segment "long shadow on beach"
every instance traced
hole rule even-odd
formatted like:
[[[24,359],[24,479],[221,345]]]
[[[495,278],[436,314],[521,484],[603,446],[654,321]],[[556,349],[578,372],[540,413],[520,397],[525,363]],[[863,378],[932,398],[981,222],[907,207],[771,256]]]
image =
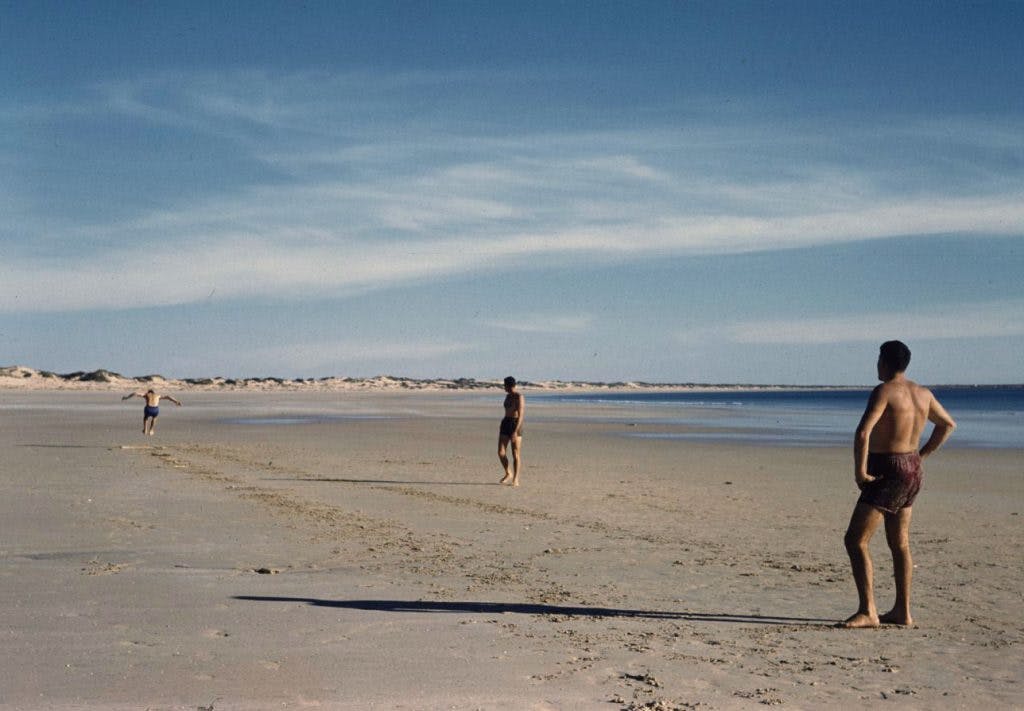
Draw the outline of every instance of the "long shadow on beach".
[[[106,445],[83,445],[61,444],[18,444],[17,447],[32,448],[59,449],[109,449],[110,447]]]
[[[340,483],[373,484],[408,485],[441,486],[496,486],[498,481],[478,482],[456,481],[394,480],[378,479],[338,478],[306,478],[298,477],[292,478],[265,479],[265,481],[290,481],[320,483]]]
[[[834,624],[835,620],[826,619],[725,613],[678,612],[579,606],[569,606],[525,603],[502,603],[465,601],[393,600],[330,600],[310,598],[265,596],[234,596],[233,599],[245,601],[302,603],[315,606],[382,612],[516,614],[604,618],[643,618],[753,624],[821,626]]]

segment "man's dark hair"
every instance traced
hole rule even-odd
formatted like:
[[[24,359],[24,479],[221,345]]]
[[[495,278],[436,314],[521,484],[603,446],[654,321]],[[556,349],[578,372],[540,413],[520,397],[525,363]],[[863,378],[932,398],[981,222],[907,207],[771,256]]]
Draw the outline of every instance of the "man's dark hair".
[[[513,376],[509,376],[504,379],[504,385],[507,387],[511,387],[516,385],[516,380]]]
[[[911,351],[905,344],[898,340],[886,341],[881,345],[879,353],[881,361],[898,373],[906,371],[911,359]]]

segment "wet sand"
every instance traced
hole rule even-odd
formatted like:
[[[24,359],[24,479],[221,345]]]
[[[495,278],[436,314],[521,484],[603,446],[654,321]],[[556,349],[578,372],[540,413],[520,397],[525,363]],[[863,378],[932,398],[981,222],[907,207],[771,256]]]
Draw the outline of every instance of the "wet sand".
[[[1005,708],[1024,705],[1021,615],[1024,463],[1021,451],[944,450],[929,460],[912,528],[915,627],[846,632],[830,627],[857,606],[841,536],[856,498],[849,450],[709,444],[622,436],[624,426],[587,407],[528,404],[522,487],[497,486],[501,473],[495,452],[502,393],[490,393],[386,392],[304,394],[175,392],[185,407],[162,406],[155,437],[141,434],[141,405],[120,403],[117,392],[4,392],[0,407],[0,522],[0,706],[7,708],[243,709],[258,708],[554,709],[825,708],[893,705],[908,708]],[[872,543],[880,608],[892,600],[891,566],[882,534]],[[658,427],[639,420],[636,432]]]

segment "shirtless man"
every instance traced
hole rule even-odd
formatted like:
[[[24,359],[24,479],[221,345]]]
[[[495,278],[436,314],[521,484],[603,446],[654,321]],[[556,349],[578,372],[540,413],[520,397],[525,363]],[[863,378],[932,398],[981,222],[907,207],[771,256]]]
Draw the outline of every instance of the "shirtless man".
[[[877,364],[878,378],[883,382],[873,390],[856,432],[854,445],[855,475],[856,484],[862,492],[853,512],[844,540],[850,559],[859,599],[859,609],[840,625],[847,628],[874,628],[883,623],[909,626],[913,624],[910,608],[912,561],[909,545],[909,531],[912,505],[921,485],[923,473],[922,460],[937,450],[948,438],[957,425],[929,390],[906,378],[904,373],[910,361],[910,350],[900,341],[889,341],[882,344]],[[871,537],[883,521],[887,540],[893,559],[896,593],[895,604],[890,612],[878,615],[873,594],[873,568],[868,548]],[[917,449],[927,420],[935,425],[924,447]]]
[[[525,399],[523,394],[516,391],[516,380],[510,376],[504,379],[504,387],[507,394],[504,400],[505,415],[501,423],[499,432],[498,455],[505,472],[504,476],[499,483],[504,484],[510,481],[512,486],[518,486],[521,467],[521,446]],[[513,467],[510,471],[506,450],[511,442]]]
[[[144,398],[146,402],[144,409],[143,424],[143,433],[150,435],[155,434],[155,423],[156,419],[159,414],[159,404],[162,397],[172,402],[177,406],[181,406],[181,402],[169,395],[161,395],[156,393],[152,388],[144,392],[134,392],[121,398],[123,401],[134,397]]]

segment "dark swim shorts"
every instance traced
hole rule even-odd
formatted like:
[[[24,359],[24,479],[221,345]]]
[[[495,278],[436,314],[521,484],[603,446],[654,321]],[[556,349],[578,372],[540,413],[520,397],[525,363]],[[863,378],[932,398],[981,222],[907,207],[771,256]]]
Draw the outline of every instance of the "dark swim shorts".
[[[885,512],[894,514],[905,508],[911,507],[921,488],[923,473],[921,458],[917,452],[895,454],[883,453],[869,453],[867,467],[868,473],[877,478],[865,486],[858,501],[868,504]]]
[[[157,417],[159,413],[159,407],[155,406],[151,406],[147,405],[144,409],[144,415],[147,417]]]
[[[505,437],[513,437],[516,432],[517,421],[516,418],[510,417],[506,417],[502,419],[499,431],[500,436]]]

